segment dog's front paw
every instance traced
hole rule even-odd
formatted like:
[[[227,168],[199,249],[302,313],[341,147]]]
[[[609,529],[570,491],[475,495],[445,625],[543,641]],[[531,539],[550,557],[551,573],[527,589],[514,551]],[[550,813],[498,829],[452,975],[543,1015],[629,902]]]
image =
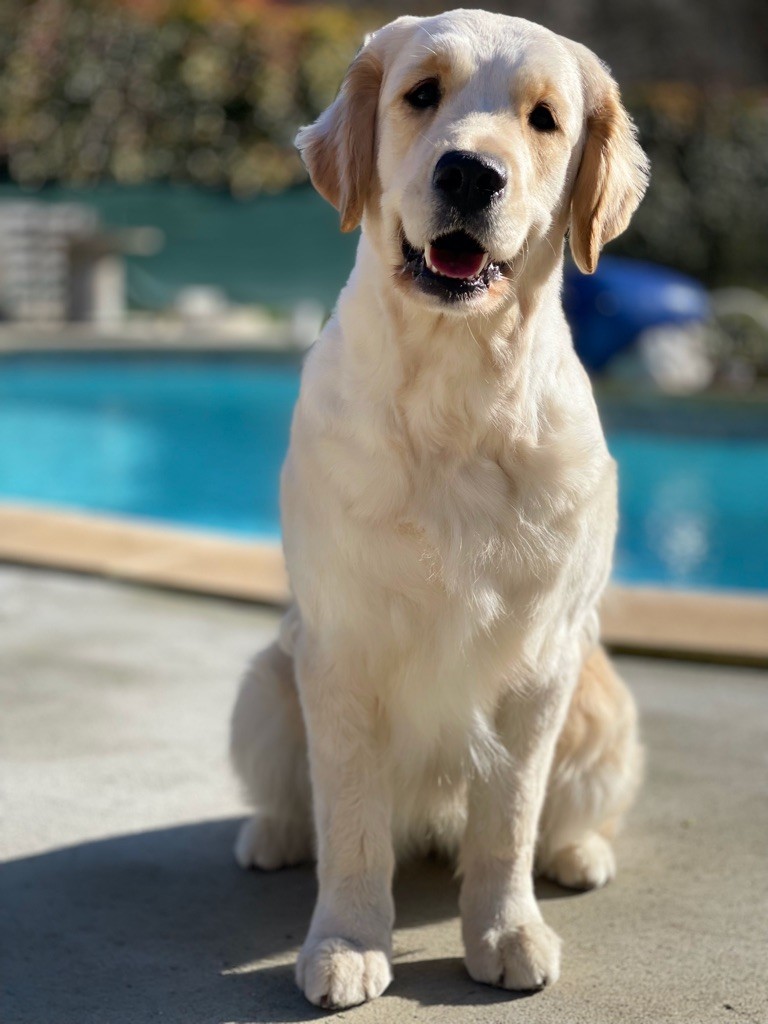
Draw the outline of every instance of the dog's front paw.
[[[507,930],[490,929],[476,939],[469,941],[465,936],[467,970],[474,980],[512,990],[536,991],[554,983],[559,975],[560,951],[560,940],[556,933],[539,919]]]
[[[379,996],[388,986],[393,978],[388,957],[383,951],[365,949],[341,938],[326,938],[319,941],[306,943],[299,956],[296,969],[297,983],[310,1002],[325,1009],[336,1010],[354,1006]]]

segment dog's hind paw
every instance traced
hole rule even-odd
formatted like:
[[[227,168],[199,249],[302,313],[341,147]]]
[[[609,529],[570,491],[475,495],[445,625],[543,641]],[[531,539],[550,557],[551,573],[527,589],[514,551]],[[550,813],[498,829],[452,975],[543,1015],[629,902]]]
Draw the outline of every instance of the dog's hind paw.
[[[296,970],[296,980],[307,999],[314,1004],[330,1011],[354,1006],[379,996],[388,986],[393,978],[387,954],[380,950],[367,950],[359,947],[342,938],[327,938],[303,948],[298,960]]]
[[[616,864],[613,850],[609,842],[602,836],[595,832],[590,832],[578,841],[560,849],[549,859],[544,872],[546,876],[564,887],[579,890],[588,890],[602,887],[614,878],[616,873]]]
[[[241,825],[234,847],[234,855],[237,862],[244,869],[257,868],[263,870],[273,870],[311,860],[312,855],[312,846],[310,830],[307,824],[296,819],[288,819],[264,813],[257,813]]]

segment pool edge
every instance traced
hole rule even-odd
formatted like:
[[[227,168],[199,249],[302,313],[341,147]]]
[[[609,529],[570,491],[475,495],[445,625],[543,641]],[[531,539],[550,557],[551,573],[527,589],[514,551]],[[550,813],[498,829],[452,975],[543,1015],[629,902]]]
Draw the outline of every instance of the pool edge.
[[[128,519],[0,501],[0,561],[103,576],[124,581],[260,603],[284,604],[290,594],[280,544],[239,540]],[[625,651],[763,665],[768,664],[768,597],[732,592],[702,592],[671,590],[655,587],[611,584],[602,607],[602,640],[610,647]]]
[[[0,502],[0,561],[73,571],[214,595],[271,603],[283,603],[288,595],[288,584],[279,544],[237,541],[214,533],[201,533],[117,517],[24,505],[20,503]]]

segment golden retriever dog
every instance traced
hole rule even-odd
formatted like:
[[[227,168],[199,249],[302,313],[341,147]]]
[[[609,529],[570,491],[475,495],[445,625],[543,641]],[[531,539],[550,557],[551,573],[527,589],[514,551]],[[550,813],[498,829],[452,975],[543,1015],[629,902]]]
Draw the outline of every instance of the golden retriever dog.
[[[576,889],[602,886],[616,871],[610,839],[637,786],[640,767],[634,704],[598,644],[598,606],[609,574],[616,523],[616,468],[608,453],[588,378],[575,355],[560,299],[565,236],[578,267],[592,273],[603,245],[624,230],[647,185],[647,163],[612,77],[591,51],[525,20],[461,9],[431,18],[402,17],[370,36],[349,69],[334,103],[296,139],[316,189],[339,210],[344,231],[363,224],[355,265],[335,311],[307,358],[281,483],[285,556],[295,598],[275,643],[256,658],[245,678],[233,716],[232,755],[255,812],[239,833],[235,855],[242,866],[272,869],[316,856],[320,893],[295,974],[308,1000],[325,1008],[345,1008],[380,995],[390,983],[395,855],[433,848],[455,853],[461,878],[460,905],[466,965],[472,979],[513,990],[538,990],[559,976],[560,940],[544,921],[533,892],[534,869]]]

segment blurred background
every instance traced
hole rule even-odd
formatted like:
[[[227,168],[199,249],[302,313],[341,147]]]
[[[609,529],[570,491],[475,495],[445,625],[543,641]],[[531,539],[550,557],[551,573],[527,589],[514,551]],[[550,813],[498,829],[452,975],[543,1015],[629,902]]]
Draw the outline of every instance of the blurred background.
[[[278,540],[278,481],[302,357],[331,308],[353,262],[356,237],[340,235],[336,214],[312,191],[292,143],[297,126],[311,121],[331,100],[364,32],[401,13],[426,14],[442,9],[437,3],[300,5],[234,0],[0,0],[0,502],[122,516],[232,537]],[[768,22],[763,0],[523,0],[477,5],[529,18],[591,46],[613,69],[652,163],[652,185],[629,231],[610,246],[594,278],[567,269],[565,300],[580,355],[591,374],[621,481],[621,527],[615,572],[617,581],[692,589],[763,590],[768,588]]]

